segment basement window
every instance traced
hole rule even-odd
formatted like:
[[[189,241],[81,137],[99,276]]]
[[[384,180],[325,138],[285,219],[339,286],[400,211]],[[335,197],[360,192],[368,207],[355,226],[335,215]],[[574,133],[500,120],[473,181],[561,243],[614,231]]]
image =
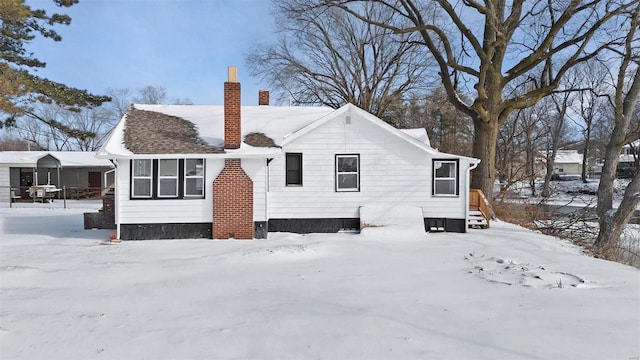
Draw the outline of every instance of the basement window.
[[[437,160],[433,159],[433,195],[448,196],[452,196],[459,195],[459,183],[458,160]]]
[[[336,163],[336,192],[355,192],[360,191],[359,160],[359,154],[353,154],[351,155],[336,155],[335,161]]]

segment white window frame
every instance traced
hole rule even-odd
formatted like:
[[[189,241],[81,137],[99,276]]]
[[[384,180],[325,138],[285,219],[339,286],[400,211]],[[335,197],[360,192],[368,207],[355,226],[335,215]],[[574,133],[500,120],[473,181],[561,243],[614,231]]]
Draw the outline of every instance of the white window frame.
[[[204,188],[205,166],[205,159],[184,159],[184,169],[183,196],[186,198],[204,198]],[[188,175],[187,162],[190,160],[200,160],[202,163],[202,171],[201,175]],[[200,194],[187,194],[187,179],[200,179],[202,185]],[[197,170],[197,163],[196,168]]]
[[[434,159],[433,164],[433,196],[454,197],[459,196],[459,163],[457,160],[441,159]],[[443,164],[454,164],[454,177],[437,177],[438,163]],[[445,182],[453,182],[454,186],[453,185],[454,193],[438,193],[436,183]]]
[[[335,192],[360,192],[360,154],[336,154],[335,157]],[[343,172],[339,171],[339,158],[356,158],[356,172]],[[340,180],[340,175],[356,175],[356,188],[341,188],[339,178]]]
[[[131,197],[134,198],[152,198],[153,194],[153,175],[154,171],[153,166],[153,159],[133,159],[132,163],[131,175],[132,173],[131,180],[131,188],[132,186]],[[135,184],[136,180],[148,180],[149,186],[149,195],[136,195]],[[136,163],[141,161],[149,162],[150,170],[149,175],[147,176],[136,175],[135,173],[137,168]]]
[[[158,159],[158,164],[157,193],[157,198],[177,198],[179,194],[179,159]],[[161,188],[160,184],[162,180],[166,180],[167,179],[173,179],[175,182],[175,189],[174,194],[168,195],[161,195]],[[175,175],[161,175],[162,166],[161,165],[163,161],[175,161]]]

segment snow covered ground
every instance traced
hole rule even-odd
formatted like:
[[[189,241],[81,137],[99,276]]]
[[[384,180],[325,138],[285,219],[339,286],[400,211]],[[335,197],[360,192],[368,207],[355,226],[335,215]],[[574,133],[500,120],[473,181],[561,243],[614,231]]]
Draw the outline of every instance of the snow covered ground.
[[[178,240],[127,242],[116,245],[101,245],[111,231],[82,229],[82,212],[96,210],[99,202],[69,202],[68,210],[56,204],[24,204],[12,209],[0,209],[0,359],[190,359],[194,358],[309,359],[637,359],[640,355],[640,270],[623,265],[591,258],[569,243],[504,223],[493,221],[489,230],[470,230],[467,234],[413,232],[406,229],[398,237],[392,225],[367,227],[363,233],[317,235],[271,234],[268,240],[240,241]]]

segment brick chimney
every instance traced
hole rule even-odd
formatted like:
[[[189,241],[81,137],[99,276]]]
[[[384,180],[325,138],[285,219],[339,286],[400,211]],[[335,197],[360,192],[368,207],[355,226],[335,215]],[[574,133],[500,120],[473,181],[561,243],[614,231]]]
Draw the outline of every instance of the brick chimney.
[[[259,90],[258,99],[258,105],[269,105],[269,91],[263,90]]]
[[[241,159],[225,159],[225,166],[213,183],[213,211],[212,234],[212,239],[253,239],[255,230],[253,216],[253,183],[251,179],[244,171],[241,164]]]
[[[228,81],[224,83],[224,144],[225,149],[239,149],[241,142],[241,88],[237,78],[237,68],[234,66],[228,66]]]

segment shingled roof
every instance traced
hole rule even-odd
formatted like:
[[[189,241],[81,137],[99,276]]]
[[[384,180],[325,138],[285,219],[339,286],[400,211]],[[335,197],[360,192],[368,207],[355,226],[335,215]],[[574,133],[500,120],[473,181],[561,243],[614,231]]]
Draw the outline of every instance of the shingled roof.
[[[219,148],[208,145],[200,138],[197,130],[194,124],[182,118],[152,111],[133,109],[128,110],[126,117],[126,124],[124,130],[124,144],[126,148],[135,154],[185,154],[189,153],[193,154],[206,153],[224,153],[224,150]]]
[[[253,132],[246,135],[244,139],[244,143],[254,147],[272,147],[281,148],[274,141],[274,140],[263,133],[259,132]]]

